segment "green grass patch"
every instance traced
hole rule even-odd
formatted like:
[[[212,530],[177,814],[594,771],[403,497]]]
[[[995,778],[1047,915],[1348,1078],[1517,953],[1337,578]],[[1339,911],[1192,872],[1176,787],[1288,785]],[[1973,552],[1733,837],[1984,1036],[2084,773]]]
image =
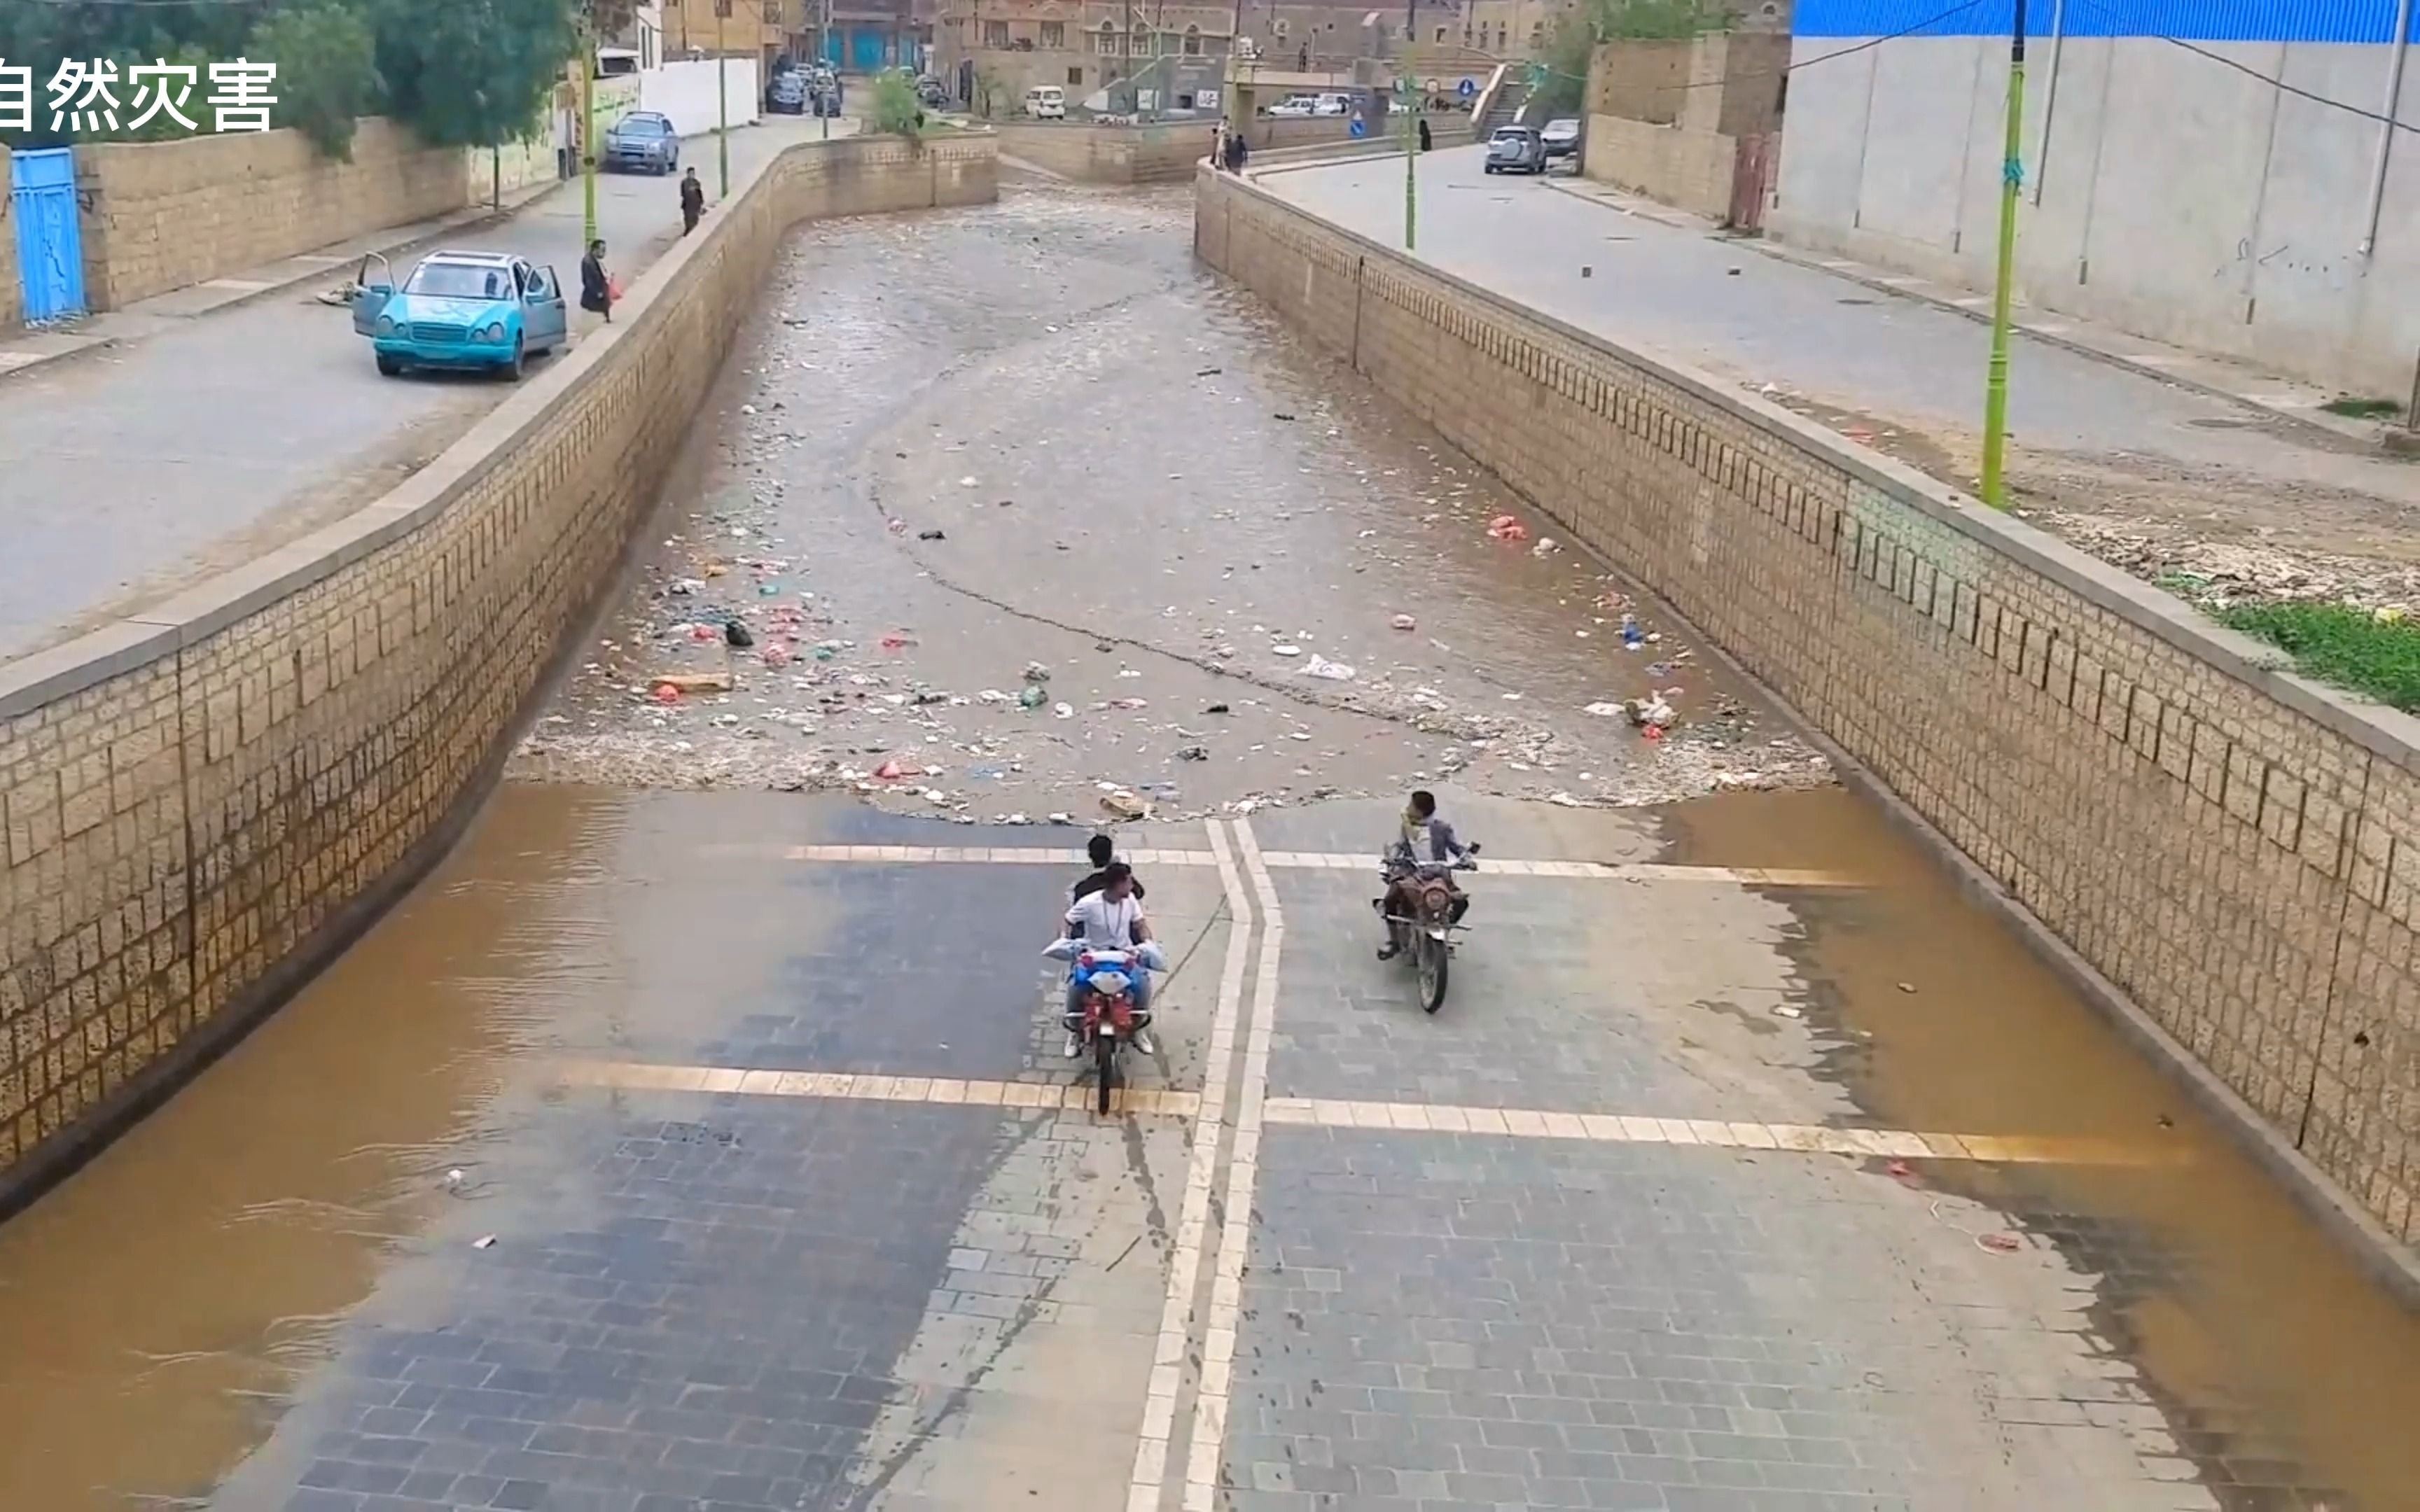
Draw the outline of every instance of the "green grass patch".
[[[2390,418],[2401,414],[2402,405],[2392,399],[2343,395],[2326,402],[2319,407],[2325,411],[2343,417],[2364,419]]]
[[[2220,622],[2282,648],[2292,657],[2296,670],[2318,680],[2366,695],[2406,712],[2420,713],[2420,625],[2407,620],[2381,622],[2366,609],[2348,605],[2295,602],[2237,605],[2215,610]]]

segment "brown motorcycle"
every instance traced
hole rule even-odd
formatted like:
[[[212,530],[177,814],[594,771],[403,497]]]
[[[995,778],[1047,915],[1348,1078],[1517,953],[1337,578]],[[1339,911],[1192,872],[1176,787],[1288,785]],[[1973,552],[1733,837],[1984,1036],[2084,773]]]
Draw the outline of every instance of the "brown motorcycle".
[[[1478,844],[1466,846],[1465,858],[1449,868],[1418,872],[1406,880],[1411,899],[1409,914],[1389,913],[1387,906],[1395,893],[1395,873],[1383,866],[1382,872],[1389,884],[1388,893],[1373,902],[1388,924],[1394,959],[1407,959],[1414,969],[1422,1011],[1433,1015],[1441,1008],[1448,989],[1450,961],[1455,949],[1452,934],[1463,928],[1456,906],[1457,893],[1446,875],[1447,871],[1477,871]]]

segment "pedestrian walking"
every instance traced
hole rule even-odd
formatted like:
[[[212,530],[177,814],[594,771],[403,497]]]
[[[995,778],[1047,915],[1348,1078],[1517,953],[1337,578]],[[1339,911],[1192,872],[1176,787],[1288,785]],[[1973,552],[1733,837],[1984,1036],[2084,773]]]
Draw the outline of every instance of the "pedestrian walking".
[[[1422,154],[1432,150],[1432,131],[1429,123],[1424,116],[1418,120],[1417,125],[1419,149]]]
[[[693,231],[701,219],[705,207],[705,198],[702,184],[697,177],[695,167],[686,169],[679,186],[679,202],[685,236]]]
[[[591,242],[580,265],[582,283],[581,308],[601,315],[607,323],[611,323],[613,296],[611,282],[604,265],[606,243],[600,239]]]
[[[572,144],[571,111],[558,107],[552,113],[552,133],[558,171],[558,181],[567,181],[574,174],[574,157]]]

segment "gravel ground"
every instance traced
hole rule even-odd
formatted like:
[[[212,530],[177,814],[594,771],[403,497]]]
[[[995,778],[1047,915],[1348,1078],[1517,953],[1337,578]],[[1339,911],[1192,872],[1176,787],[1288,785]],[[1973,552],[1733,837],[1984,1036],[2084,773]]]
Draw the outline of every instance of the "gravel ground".
[[[997,207],[809,226],[792,246],[668,490],[658,538],[609,614],[598,642],[516,757],[516,778],[622,785],[860,791],[883,808],[976,822],[1073,822],[1231,811],[1448,781],[1471,791],[1584,806],[1658,803],[1725,788],[1823,785],[1829,769],[1690,631],[1440,443],[1191,264],[1186,193],[1115,195],[1058,186],[1011,191]],[[1625,707],[1660,698],[1673,722],[1651,735]]]

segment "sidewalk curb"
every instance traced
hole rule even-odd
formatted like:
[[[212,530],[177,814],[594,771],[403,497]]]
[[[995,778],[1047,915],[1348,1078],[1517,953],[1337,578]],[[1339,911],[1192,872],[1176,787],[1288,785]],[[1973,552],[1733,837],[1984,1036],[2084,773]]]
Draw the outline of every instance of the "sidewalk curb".
[[[355,258],[374,254],[389,256],[467,231],[481,231],[510,220],[550,192],[574,180],[551,180],[506,193],[502,209],[487,205],[466,208],[434,228],[395,241],[361,248]],[[243,307],[328,277],[340,267],[342,262],[270,281],[190,316],[155,317],[168,323],[200,321],[225,311]],[[136,345],[158,332],[150,332],[130,336],[94,336],[59,350],[13,364],[0,364],[0,383],[99,351],[118,349]],[[58,333],[75,340],[71,330]],[[45,333],[28,327],[26,334]],[[121,315],[129,311],[112,311],[100,314]],[[315,251],[293,255],[317,255]]]
[[[2026,339],[2061,348],[2105,365],[2220,400],[2323,438],[2333,447],[2345,447],[2397,457],[2407,455],[2382,435],[2341,428],[2300,411],[2265,405],[2207,380],[2137,362],[2060,334],[2039,331],[2019,323],[2012,329]],[[1735,247],[1750,249],[1765,257],[1856,285],[1878,293],[1925,305],[1987,327],[1992,324],[1991,313],[1888,280],[1883,273],[1867,271],[1861,263],[1838,268],[1810,254],[1757,235],[1735,235],[1699,224],[1695,217],[1678,221],[1651,215],[1647,219]],[[1552,186],[1602,208],[1615,208],[1595,195],[1559,181]],[[2220,361],[2214,354],[2195,353]]]

